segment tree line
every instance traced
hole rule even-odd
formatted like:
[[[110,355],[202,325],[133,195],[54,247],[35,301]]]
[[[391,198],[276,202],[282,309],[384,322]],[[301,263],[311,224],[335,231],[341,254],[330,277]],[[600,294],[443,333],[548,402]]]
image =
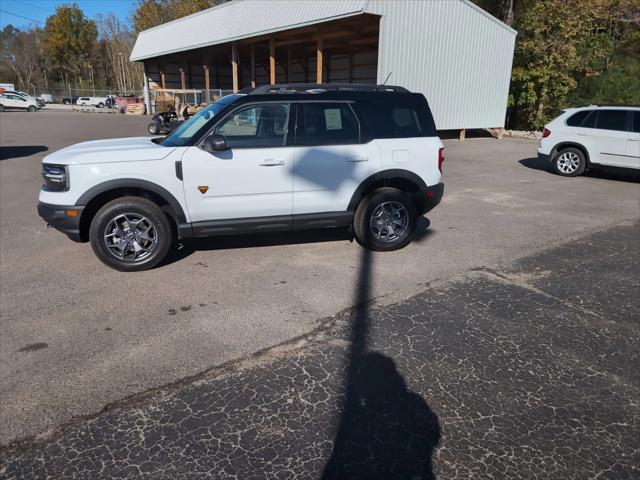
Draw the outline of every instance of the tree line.
[[[518,31],[508,104],[507,127],[520,129],[539,129],[564,107],[592,104],[640,104],[640,0],[472,0],[479,6]],[[21,90],[28,90],[35,85],[41,89],[72,86],[83,89],[95,88],[121,92],[140,91],[143,81],[142,66],[128,61],[137,34],[141,31],[210,7],[225,0],[138,0],[129,23],[120,21],[111,14],[99,17],[96,21],[86,18],[81,8],[74,4],[58,6],[55,13],[46,20],[45,26],[19,30],[9,25],[0,32],[0,80],[17,84]]]

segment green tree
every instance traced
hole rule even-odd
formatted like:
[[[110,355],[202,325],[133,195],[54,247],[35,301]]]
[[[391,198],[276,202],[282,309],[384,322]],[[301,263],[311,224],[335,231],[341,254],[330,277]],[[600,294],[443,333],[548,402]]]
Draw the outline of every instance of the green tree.
[[[224,3],[219,0],[140,0],[133,14],[133,23],[135,32],[139,32],[170,21],[189,15],[214,6],[219,3]]]
[[[55,14],[47,18],[43,41],[44,51],[54,72],[68,79],[74,79],[82,84],[83,77],[87,78],[86,72],[96,51],[97,27],[94,21],[86,18],[81,8],[76,4],[68,5],[64,4],[57,7]]]

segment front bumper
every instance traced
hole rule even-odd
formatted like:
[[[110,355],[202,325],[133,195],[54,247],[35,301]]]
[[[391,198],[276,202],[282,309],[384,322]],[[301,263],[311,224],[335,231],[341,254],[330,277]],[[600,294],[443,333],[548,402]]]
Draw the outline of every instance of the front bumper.
[[[444,183],[440,183],[434,186],[428,187],[420,193],[421,197],[421,206],[419,214],[423,215],[431,210],[437,206],[441,201],[443,197],[444,191]]]
[[[39,202],[37,208],[39,216],[43,218],[48,223],[46,224],[66,234],[72,240],[78,242],[83,241],[80,234],[80,221],[82,212],[85,207],[81,206],[67,206],[50,204]],[[67,211],[75,211],[78,213],[74,216],[68,216]]]

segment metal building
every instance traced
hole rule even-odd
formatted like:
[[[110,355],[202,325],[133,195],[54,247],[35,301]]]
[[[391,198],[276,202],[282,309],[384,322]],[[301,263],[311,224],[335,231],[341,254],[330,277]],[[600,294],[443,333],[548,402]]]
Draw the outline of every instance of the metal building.
[[[139,33],[130,60],[144,62],[146,76],[165,88],[230,89],[236,90],[261,84],[291,82],[390,83],[423,93],[430,103],[438,129],[496,128],[504,125],[516,32],[467,0],[235,0]]]

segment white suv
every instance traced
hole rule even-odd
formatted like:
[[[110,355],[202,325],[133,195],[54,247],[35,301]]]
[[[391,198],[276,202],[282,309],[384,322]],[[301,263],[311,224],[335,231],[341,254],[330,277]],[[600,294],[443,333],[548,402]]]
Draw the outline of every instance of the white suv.
[[[558,117],[545,126],[538,151],[539,158],[551,161],[556,172],[564,176],[579,176],[592,165],[613,166],[640,169],[640,107],[591,106],[587,107],[567,109]]]
[[[36,112],[39,108],[39,107],[35,99],[27,98],[16,92],[5,91],[4,93],[0,95],[0,111],[11,110],[25,110],[29,112]]]
[[[159,264],[168,253],[175,238],[328,227],[352,227],[357,241],[367,248],[383,251],[398,249],[409,243],[418,217],[436,206],[443,196],[441,172],[444,146],[438,136],[426,98],[399,87],[342,85],[279,85],[260,87],[247,94],[226,96],[205,108],[163,139],[146,137],[93,141],[70,146],[43,158],[43,184],[37,209],[46,222],[77,241],[90,241],[95,253],[105,264],[121,271],[145,270]]]

